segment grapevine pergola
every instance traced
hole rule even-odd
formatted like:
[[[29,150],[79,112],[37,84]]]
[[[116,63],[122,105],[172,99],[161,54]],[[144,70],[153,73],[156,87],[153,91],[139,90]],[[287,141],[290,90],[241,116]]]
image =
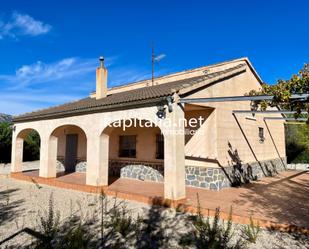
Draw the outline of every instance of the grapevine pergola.
[[[222,102],[245,101],[251,101],[251,110],[233,110],[233,113],[240,113],[263,114],[282,114],[282,117],[264,117],[264,119],[277,119],[292,120],[305,121],[308,119],[299,117],[301,114],[308,115],[308,111],[302,110],[280,110],[280,108],[277,110],[268,110],[264,109],[258,110],[258,106],[259,102],[263,101],[267,101],[271,102],[275,100],[275,96],[263,95],[256,96],[234,96],[224,97],[202,98],[180,99],[180,103],[185,103],[189,104],[200,103]],[[309,103],[309,92],[304,94],[293,94],[289,97],[290,101],[294,101],[294,103],[300,102],[303,103]],[[294,118],[288,117],[287,118],[286,114],[290,114],[294,115]]]
[[[281,119],[290,120],[306,121],[309,125],[309,114],[308,116],[309,108],[309,65],[305,64],[303,68],[298,73],[294,75],[288,80],[279,80],[275,85],[270,85],[263,83],[260,90],[252,90],[244,96],[238,96],[192,99],[181,99],[180,103],[196,103],[219,102],[242,101],[251,101],[251,110],[234,110],[232,114],[239,113],[261,113],[265,114],[270,113],[279,113],[283,115]],[[267,111],[267,107],[274,107],[278,110]],[[269,118],[277,119],[281,117],[264,117]]]

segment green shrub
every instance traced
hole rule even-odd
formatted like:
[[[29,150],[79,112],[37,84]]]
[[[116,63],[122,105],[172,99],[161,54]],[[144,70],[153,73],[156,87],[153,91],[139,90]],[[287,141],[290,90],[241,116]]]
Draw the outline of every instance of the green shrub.
[[[76,227],[70,228],[70,229],[60,241],[58,241],[56,248],[59,249],[87,249],[91,239],[90,237],[90,233],[80,224]]]
[[[110,214],[110,219],[107,224],[107,227],[111,228],[114,232],[120,233],[123,238],[125,238],[134,231],[138,230],[139,224],[139,219],[136,220],[131,217],[126,207],[127,206],[121,205],[123,206],[119,207],[114,206],[111,211]]]
[[[1,153],[0,154],[0,163],[9,163],[11,159],[11,150],[12,136],[12,132],[11,123],[7,122],[3,122],[1,123],[0,124],[0,149]]]
[[[229,218],[226,225],[222,220],[222,224],[220,224],[220,209],[216,208],[215,216],[211,223],[209,215],[205,220],[202,214],[199,199],[197,195],[197,203],[198,201],[197,210],[197,215],[193,219],[193,224],[194,230],[181,239],[180,244],[184,246],[195,245],[196,248],[201,249],[209,248],[210,249],[230,249],[245,248],[244,243],[240,240],[237,241],[236,244],[232,245],[231,241],[233,237],[232,228],[232,208],[230,212]]]
[[[285,125],[286,145],[286,152],[288,163],[309,163],[309,125],[307,124],[293,123],[288,123]]]
[[[40,137],[38,133],[34,130],[32,130],[26,137],[24,141],[24,145],[23,156],[24,161],[30,161],[39,160],[40,158]]]
[[[45,249],[49,249],[53,248],[52,246],[52,242],[56,237],[57,234],[59,230],[60,219],[60,215],[59,212],[55,212],[54,209],[53,194],[51,193],[49,201],[48,211],[43,213],[44,214],[40,214],[39,218],[39,222],[38,227],[39,225],[40,233],[42,234],[42,238],[37,241],[38,242],[35,248]]]
[[[255,225],[252,216],[250,216],[250,224],[245,226],[244,227],[242,230],[242,237],[246,240],[251,243],[256,243],[256,241],[261,230],[261,229],[258,222]]]
[[[1,122],[0,125],[0,163],[8,163],[11,161],[12,133],[13,132],[12,127],[12,123],[8,122]],[[23,157],[24,161],[28,161],[39,160],[40,156],[40,138],[38,133],[34,130],[29,133],[25,139],[24,144]]]

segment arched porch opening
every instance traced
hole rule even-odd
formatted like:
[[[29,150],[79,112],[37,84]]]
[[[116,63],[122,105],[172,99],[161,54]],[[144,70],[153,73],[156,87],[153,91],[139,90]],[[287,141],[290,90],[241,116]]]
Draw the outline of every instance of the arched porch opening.
[[[100,161],[104,164],[108,164],[108,185],[121,178],[133,179],[141,181],[164,182],[164,137],[159,127],[150,121],[137,119],[132,119],[130,120],[119,120],[112,123],[107,127],[104,130],[101,135],[101,156]]]
[[[51,134],[49,138],[49,157],[50,163],[49,167],[56,167],[56,175],[59,176],[66,174],[77,172],[84,173],[86,172],[87,162],[87,138],[85,133],[81,127],[74,125],[64,125],[55,129]]]
[[[15,147],[13,153],[13,162],[12,160],[13,165],[12,172],[25,172],[37,170],[39,167],[41,140],[40,136],[37,130],[30,128],[20,131],[17,135],[15,141],[13,145]]]

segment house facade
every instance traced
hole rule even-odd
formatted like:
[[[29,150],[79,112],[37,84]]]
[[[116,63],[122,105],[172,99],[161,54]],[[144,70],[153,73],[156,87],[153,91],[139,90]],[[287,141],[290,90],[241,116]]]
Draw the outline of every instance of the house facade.
[[[111,88],[107,87],[107,70],[102,59],[96,73],[96,91],[86,98],[62,105],[21,115],[14,118],[14,125],[12,155],[12,172],[22,172],[23,141],[29,132],[33,130],[37,131],[41,139],[39,176],[46,178],[57,178],[57,172],[63,171],[69,174],[76,171],[86,173],[86,184],[93,186],[107,186],[112,179],[119,177],[132,178],[139,181],[152,181],[164,183],[164,197],[175,201],[186,197],[186,186],[217,190],[275,174],[285,168],[285,141],[283,121],[278,119],[266,119],[263,114],[239,113],[235,110],[250,110],[252,106],[250,101],[215,101],[216,97],[243,96],[251,90],[260,90],[262,81],[246,57],[235,60],[189,70],[160,77]],[[210,98],[211,102],[187,103],[187,99]],[[281,117],[275,113],[266,116]]]

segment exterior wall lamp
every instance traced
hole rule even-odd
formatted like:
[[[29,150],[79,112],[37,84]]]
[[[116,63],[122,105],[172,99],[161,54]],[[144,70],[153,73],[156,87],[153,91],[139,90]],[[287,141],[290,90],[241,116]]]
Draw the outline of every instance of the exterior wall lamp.
[[[165,107],[161,105],[157,107],[158,109],[157,113],[156,114],[158,118],[162,119],[166,117]]]
[[[162,104],[157,107],[158,109],[157,113],[155,114],[159,117],[158,118],[162,119],[166,117],[166,112],[165,107],[163,102]],[[165,100],[166,100],[166,103],[168,110],[170,113],[173,112],[173,106],[172,104],[173,100],[172,96],[167,96]]]

